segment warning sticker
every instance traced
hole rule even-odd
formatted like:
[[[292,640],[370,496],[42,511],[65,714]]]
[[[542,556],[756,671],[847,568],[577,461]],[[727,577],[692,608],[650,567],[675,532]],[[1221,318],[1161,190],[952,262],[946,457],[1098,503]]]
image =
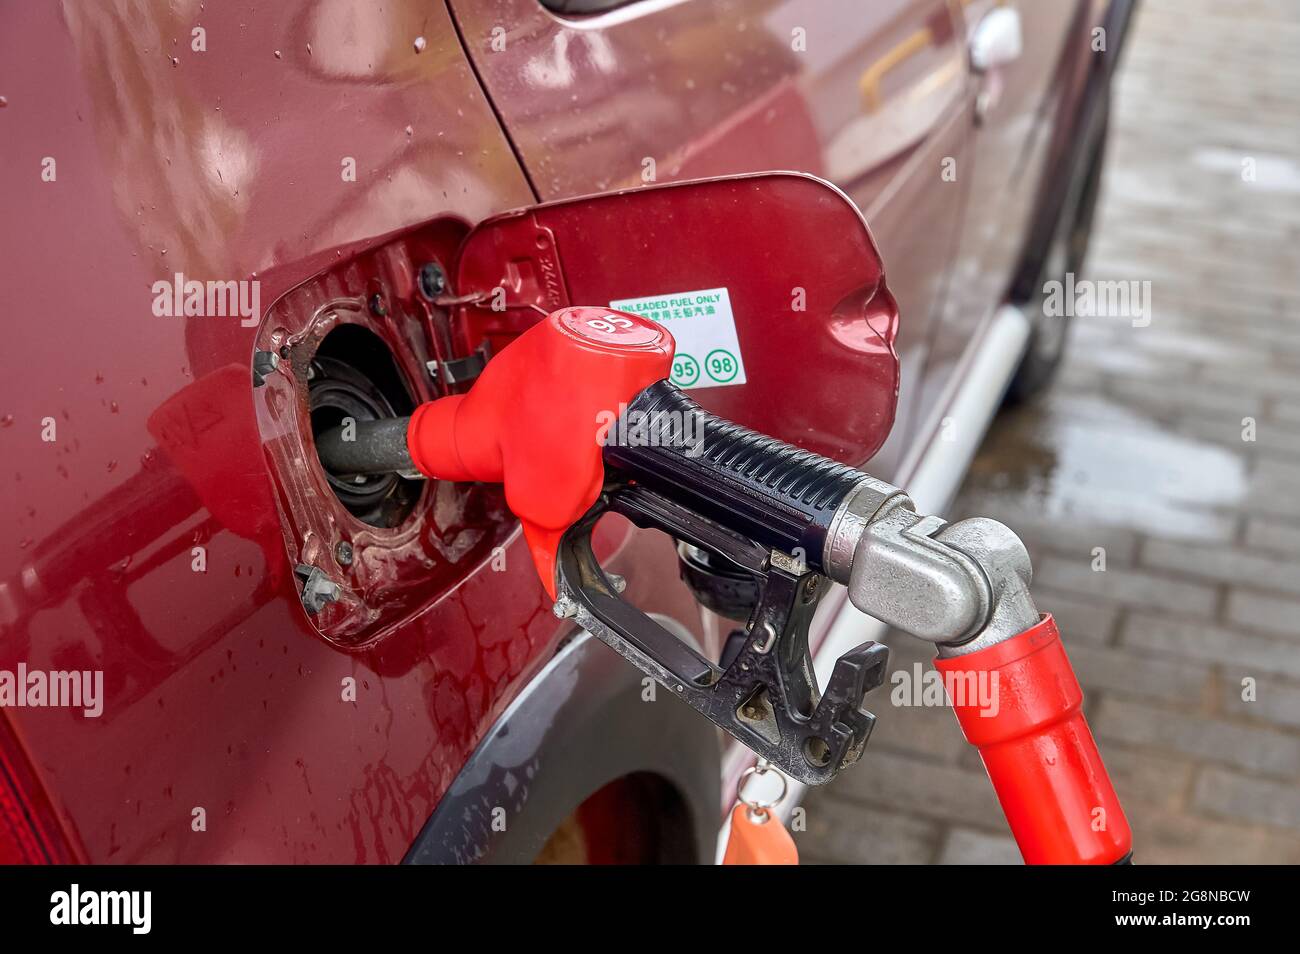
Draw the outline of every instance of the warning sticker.
[[[745,384],[746,378],[728,292],[725,287],[612,301],[609,307],[641,315],[666,326],[676,341],[676,350],[670,381],[684,389]]]

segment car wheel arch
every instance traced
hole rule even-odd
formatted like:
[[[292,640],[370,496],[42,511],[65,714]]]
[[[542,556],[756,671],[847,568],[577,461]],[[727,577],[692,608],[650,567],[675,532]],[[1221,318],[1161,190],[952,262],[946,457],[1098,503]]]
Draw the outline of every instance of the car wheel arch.
[[[657,685],[652,692],[644,686],[641,674],[600,641],[580,630],[518,695],[485,736],[447,790],[406,855],[404,863],[528,863],[534,861],[553,833],[587,798],[610,783],[631,776],[653,775],[669,785],[685,806],[695,860],[712,862],[720,817],[720,741],[709,723]],[[684,630],[670,619],[659,622]]]

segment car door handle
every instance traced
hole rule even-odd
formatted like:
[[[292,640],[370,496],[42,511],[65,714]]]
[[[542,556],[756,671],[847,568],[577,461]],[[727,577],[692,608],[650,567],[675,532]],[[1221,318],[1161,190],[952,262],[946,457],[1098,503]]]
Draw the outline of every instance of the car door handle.
[[[969,40],[970,57],[972,69],[978,73],[984,73],[1014,61],[1022,54],[1023,44],[1020,13],[1012,7],[998,7],[981,18]]]

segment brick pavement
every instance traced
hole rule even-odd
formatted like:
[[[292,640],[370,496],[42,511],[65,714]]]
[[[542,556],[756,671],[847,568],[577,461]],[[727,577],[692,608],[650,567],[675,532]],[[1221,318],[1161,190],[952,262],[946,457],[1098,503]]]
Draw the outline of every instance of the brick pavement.
[[[1056,614],[1086,693],[1088,715],[1134,829],[1138,862],[1300,863],[1300,98],[1300,5],[1284,0],[1248,0],[1227,7],[1213,0],[1143,0],[1114,99],[1107,174],[1086,278],[1152,281],[1152,322],[1145,328],[1117,319],[1077,319],[1065,365],[1054,390],[1032,407],[1005,413],[993,424],[952,515],[987,514],[1021,531],[1035,560],[1038,605]],[[806,862],[1016,863],[1020,861],[983,772],[946,709],[893,709],[885,688],[874,696],[879,723],[864,762],[806,800],[807,830],[796,835]],[[913,639],[890,636],[894,668],[907,668],[931,654]],[[1255,440],[1243,440],[1243,418],[1254,419]],[[1243,160],[1253,160],[1255,181],[1243,180]],[[1243,700],[1244,679],[1254,680],[1255,699]],[[1105,571],[1094,569],[1098,546],[1105,549]]]

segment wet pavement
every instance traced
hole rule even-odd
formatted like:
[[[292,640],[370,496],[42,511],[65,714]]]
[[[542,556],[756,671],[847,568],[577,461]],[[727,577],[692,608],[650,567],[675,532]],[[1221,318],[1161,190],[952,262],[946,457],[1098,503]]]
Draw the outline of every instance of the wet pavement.
[[[1151,282],[1150,323],[1117,318],[1074,318],[1070,348],[1054,389],[1031,406],[1005,412],[993,423],[951,516],[988,515],[1007,522],[1024,537],[1035,560],[1034,593],[1040,608],[1055,614],[1086,694],[1089,719],[1134,830],[1138,862],[1300,863],[1300,95],[1300,4],[1252,0],[1226,8],[1212,0],[1141,3],[1113,104],[1107,173],[1085,278]],[[795,835],[808,862],[1018,863],[1019,857],[986,778],[946,709],[891,707],[886,687],[873,696],[879,722],[862,763],[805,801],[807,831]],[[930,653],[914,639],[891,636],[892,670],[927,664]]]

